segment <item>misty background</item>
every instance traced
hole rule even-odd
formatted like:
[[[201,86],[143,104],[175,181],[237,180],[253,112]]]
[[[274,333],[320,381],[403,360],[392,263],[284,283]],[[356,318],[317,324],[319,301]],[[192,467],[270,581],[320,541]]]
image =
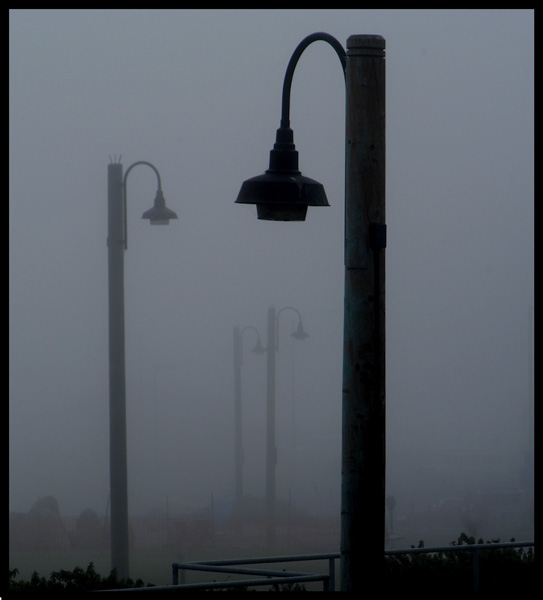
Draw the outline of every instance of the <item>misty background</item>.
[[[529,488],[533,449],[533,244],[534,15],[532,10],[10,10],[10,14],[9,387],[9,511],[28,511],[40,496],[55,495],[62,515],[76,515],[88,507],[103,516],[109,500],[109,459],[107,248],[107,165],[121,155],[124,171],[137,160],[150,161],[159,170],[167,205],[179,216],[166,227],[152,227],[140,217],[154,199],[157,178],[148,167],[136,167],[128,177],[128,248],[125,254],[125,302],[129,512],[136,515],[165,509],[182,511],[232,497],[234,490],[234,403],[233,328],[255,326],[265,346],[267,308],[297,307],[309,337],[301,343],[289,336],[299,322],[291,310],[280,314],[277,365],[277,495],[317,515],[337,515],[340,507],[341,399],[343,317],[344,79],[334,51],[322,41],[305,50],[295,71],[291,97],[291,124],[303,174],[323,182],[331,208],[309,208],[306,223],[258,222],[254,206],[234,205],[242,181],[265,171],[279,124],[283,78],[292,52],[307,34],[325,30],[343,43],[352,34],[381,34],[386,40],[387,98],[387,242],[386,257],[387,399],[387,494],[395,497],[397,511],[427,508],[477,492]],[[262,497],[265,486],[265,356],[253,355],[254,331],[243,333],[243,408],[244,494]]]

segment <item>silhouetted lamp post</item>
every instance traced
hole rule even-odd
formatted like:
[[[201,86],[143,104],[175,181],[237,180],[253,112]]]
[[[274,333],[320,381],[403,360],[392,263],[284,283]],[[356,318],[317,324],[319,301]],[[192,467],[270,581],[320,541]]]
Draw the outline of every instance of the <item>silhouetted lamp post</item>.
[[[130,166],[123,177],[123,168],[121,162],[113,162],[108,165],[108,282],[109,304],[109,384],[110,406],[110,494],[111,516],[111,568],[116,569],[119,578],[126,579],[129,574],[127,475],[126,412],[125,403],[125,351],[124,328],[124,251],[127,247],[126,190],[126,181],[128,174],[135,166],[144,164],[152,168],[157,176],[158,186],[153,207],[144,213],[142,218],[150,220],[151,224],[168,224],[170,219],[174,219],[178,216],[166,207],[158,171],[152,164],[145,161],[138,161]]]
[[[266,524],[267,545],[271,546],[275,540],[275,506],[276,500],[275,487],[275,468],[277,460],[277,453],[275,441],[275,376],[276,352],[278,352],[278,333],[279,315],[286,310],[294,310],[298,316],[298,326],[291,336],[301,341],[309,336],[304,330],[300,313],[295,307],[287,306],[276,312],[275,307],[269,307],[267,323],[267,347],[263,346],[257,329],[251,326],[246,327],[240,331],[239,327],[234,328],[235,414],[235,492],[236,506],[240,507],[242,496],[242,464],[243,460],[242,439],[241,389],[242,333],[248,329],[253,329],[257,335],[257,342],[252,351],[258,354],[267,353],[266,410]]]
[[[241,368],[243,360],[243,333],[247,330],[253,330],[257,336],[257,341],[255,347],[251,350],[259,355],[265,351],[261,343],[258,331],[254,326],[248,326],[241,329],[238,327],[234,327],[234,392],[235,396],[234,400],[235,418],[235,506],[236,514],[239,515],[243,494],[243,475],[242,471],[243,459],[242,428],[242,397],[241,374]]]
[[[331,45],[338,55],[346,77],[345,256],[344,347],[343,356],[341,537],[341,590],[346,591],[368,590],[371,581],[378,580],[384,561],[385,513],[385,258],[386,235],[385,212],[385,41],[380,35],[354,35],[347,39],[347,54],[336,39],[325,33],[315,33],[302,40],[291,57],[284,79],[281,122],[270,157],[269,169],[263,174],[242,183],[236,203],[256,204],[258,219],[288,221],[304,221],[308,206],[328,206],[323,185],[302,175],[298,168],[298,154],[295,148],[289,117],[290,92],[293,74],[300,55],[313,41],[322,40]]]
[[[295,307],[287,306],[276,312],[275,307],[269,307],[267,323],[267,345],[266,349],[267,357],[266,431],[266,494],[267,516],[267,527],[266,532],[267,544],[270,548],[275,542],[276,485],[276,474],[277,452],[275,437],[275,409],[276,355],[278,351],[279,329],[279,315],[286,310],[294,310],[299,317],[298,328],[290,335],[301,342],[309,335],[303,330],[301,314]]]

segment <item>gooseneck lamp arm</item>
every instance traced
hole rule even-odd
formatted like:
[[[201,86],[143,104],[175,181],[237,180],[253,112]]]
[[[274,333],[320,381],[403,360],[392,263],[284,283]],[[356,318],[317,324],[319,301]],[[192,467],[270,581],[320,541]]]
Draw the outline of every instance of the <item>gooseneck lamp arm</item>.
[[[291,310],[297,313],[299,321],[298,322],[298,330],[292,334],[295,338],[299,332],[300,338],[298,339],[302,339],[308,336],[303,329],[302,322],[302,318],[301,314],[297,308],[290,306],[285,306],[278,311],[275,317],[275,351],[278,352],[279,348],[279,317],[281,313],[285,310]]]
[[[242,349],[242,343],[243,335],[246,330],[252,330],[256,333],[257,341],[255,347],[251,350],[259,355],[264,352],[259,333],[256,327],[252,326],[247,326],[240,330],[239,334],[240,338],[240,349]],[[243,354],[241,350],[240,357],[240,364],[243,364]]]
[[[303,39],[297,47],[292,55],[286,70],[283,87],[282,104],[281,127],[287,129],[290,125],[290,94],[293,76],[295,68],[300,57],[304,50],[312,43],[316,41],[325,41],[333,47],[339,57],[344,75],[346,75],[346,53],[339,41],[329,34],[322,32],[318,32],[310,35]]]
[[[135,167],[141,164],[145,164],[153,169],[157,177],[158,185],[158,189],[161,190],[161,180],[160,175],[158,171],[154,165],[149,162],[145,161],[137,161],[127,168],[123,180],[123,186],[126,186],[126,183],[127,177],[130,171]]]
[[[288,64],[283,86],[281,123],[276,132],[276,141],[270,153],[269,169],[263,175],[251,178],[243,183],[236,201],[242,204],[256,204],[258,218],[265,220],[292,221],[305,221],[307,206],[329,206],[323,186],[318,182],[302,175],[298,167],[298,153],[294,144],[293,131],[290,127],[290,95],[293,76],[299,58],[308,45],[318,40],[325,41],[333,47],[339,57],[344,75],[346,74],[346,52],[338,41],[329,34],[318,32],[307,36],[296,48]]]
[[[123,180],[123,217],[124,239],[124,245],[125,251],[127,248],[127,198],[126,185],[127,177],[130,171],[135,167],[142,164],[146,165],[152,168],[157,176],[158,186],[157,192],[162,192],[160,175],[158,171],[154,165],[149,162],[145,161],[137,161],[130,166],[126,171]]]

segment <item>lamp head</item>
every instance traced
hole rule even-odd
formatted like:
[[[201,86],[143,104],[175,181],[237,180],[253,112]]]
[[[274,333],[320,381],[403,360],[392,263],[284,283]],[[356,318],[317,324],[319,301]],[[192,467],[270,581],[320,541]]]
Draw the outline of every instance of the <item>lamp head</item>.
[[[154,206],[150,209],[143,213],[142,218],[145,219],[149,219],[152,225],[167,225],[170,219],[177,219],[177,216],[175,212],[166,207],[162,190],[158,188],[154,202]]]
[[[290,335],[296,339],[303,341],[305,338],[309,337],[309,333],[308,335],[303,328],[301,320],[300,320],[297,328],[296,331]]]
[[[261,342],[259,334],[257,332],[257,342],[254,348],[252,348],[252,352],[256,354],[260,355],[266,352],[266,350],[263,346]]]
[[[288,127],[282,127],[277,130],[276,143],[270,153],[270,167],[264,174],[247,180],[243,183],[235,203],[257,204],[257,217],[262,220],[293,221],[305,221],[308,206],[329,206],[323,186],[318,182],[302,175],[298,168],[298,153],[293,142],[293,131]]]

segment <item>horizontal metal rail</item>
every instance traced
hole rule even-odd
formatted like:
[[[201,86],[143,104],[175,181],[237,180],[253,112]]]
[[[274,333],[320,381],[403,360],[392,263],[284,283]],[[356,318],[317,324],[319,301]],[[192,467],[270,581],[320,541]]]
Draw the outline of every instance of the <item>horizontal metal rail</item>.
[[[282,583],[298,583],[312,581],[323,581],[323,591],[333,591],[335,584],[335,570],[334,559],[339,558],[339,553],[327,554],[285,555],[281,556],[233,559],[177,563],[172,563],[172,584],[185,588],[188,585],[201,585],[205,587],[205,584],[185,584],[185,571],[190,570],[258,575],[274,579],[258,580],[260,585],[276,585]],[[238,568],[233,565],[263,564],[302,561],[322,560],[329,559],[329,571],[328,575],[266,569],[244,568]],[[221,583],[223,587],[253,586],[255,580],[242,580]],[[181,571],[181,578],[178,577]]]
[[[287,555],[280,556],[232,559],[178,563],[172,563],[172,584],[178,586],[199,585],[203,586],[207,584],[185,584],[185,570],[194,570],[263,575],[274,577],[279,574],[290,582],[294,582],[294,577],[304,576],[304,574],[291,572],[256,569],[237,569],[233,565],[266,564],[280,562],[309,561],[316,560],[329,560],[329,567],[328,582],[323,581],[323,586],[326,591],[335,591],[335,560],[340,558],[340,553],[329,553],[325,554]],[[512,542],[481,544],[473,544],[390,550],[385,550],[385,556],[389,556],[405,554],[429,554],[464,551],[473,552],[473,591],[479,591],[479,551],[509,548],[516,548],[534,546],[534,541],[528,542]],[[225,582],[221,585],[231,587],[241,585],[250,586],[246,580],[239,582]],[[179,581],[179,571],[181,571],[181,581]],[[273,583],[279,583],[275,577]]]
[[[301,583],[317,581],[323,581],[323,591],[327,591],[325,583],[329,575],[315,574],[304,574],[306,575],[275,577],[272,579],[253,579],[234,581],[199,583],[177,585],[159,586],[155,586],[136,588],[115,589],[105,590],[94,590],[98,592],[102,591],[113,592],[170,592],[179,593],[180,589],[184,590],[211,589],[221,589],[226,588],[264,586],[276,585],[286,583]]]
[[[512,542],[481,544],[472,544],[449,546],[444,546],[428,548],[415,548],[400,550],[391,550],[385,551],[385,555],[413,554],[432,553],[439,553],[465,551],[473,552],[473,592],[479,592],[479,552],[482,550],[489,550],[509,548],[531,547],[535,545],[533,541],[529,542]]]
[[[172,563],[172,585],[111,590],[102,591],[129,591],[137,592],[154,591],[175,592],[181,589],[210,589],[263,586],[323,581],[323,591],[335,591],[335,560],[340,559],[340,552],[335,553],[294,555],[289,555],[203,561]],[[451,546],[444,546],[388,550],[384,552],[385,556],[408,554],[430,554],[467,551],[473,553],[473,591],[479,591],[479,554],[481,550],[490,550],[510,548],[534,547],[535,543],[531,541],[525,542],[512,542],[481,544],[466,544]],[[239,568],[234,565],[265,564],[316,560],[328,560],[329,568],[329,574],[318,574],[250,568]],[[204,571],[222,573],[258,575],[267,579],[249,579],[233,581],[198,583],[185,583],[185,574],[186,570]]]
[[[483,544],[467,544],[448,546],[443,546],[424,548],[417,548],[390,550],[385,550],[385,555],[409,554],[428,553],[435,553],[450,552],[465,551],[488,550],[506,548],[513,548],[535,546],[534,541],[528,542],[502,542]]]

